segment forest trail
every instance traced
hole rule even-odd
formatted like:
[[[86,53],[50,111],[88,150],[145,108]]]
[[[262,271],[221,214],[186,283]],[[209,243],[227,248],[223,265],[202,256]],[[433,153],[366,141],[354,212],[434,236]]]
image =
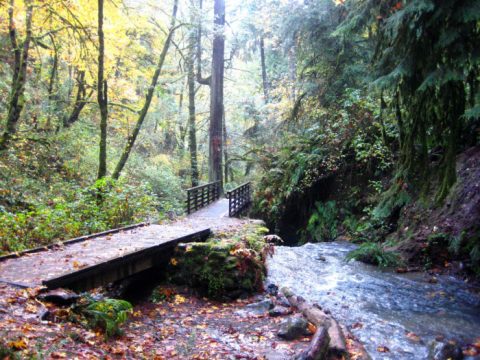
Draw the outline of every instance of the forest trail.
[[[11,284],[22,287],[34,287],[45,285],[50,288],[74,285],[75,288],[85,290],[124,278],[157,265],[168,260],[172,249],[181,242],[203,241],[215,230],[227,229],[249,221],[228,217],[228,199],[221,199],[202,209],[188,216],[169,223],[159,224],[141,224],[113,233],[103,233],[89,238],[76,241],[59,243],[49,248],[39,249],[38,251],[0,258],[0,282]]]

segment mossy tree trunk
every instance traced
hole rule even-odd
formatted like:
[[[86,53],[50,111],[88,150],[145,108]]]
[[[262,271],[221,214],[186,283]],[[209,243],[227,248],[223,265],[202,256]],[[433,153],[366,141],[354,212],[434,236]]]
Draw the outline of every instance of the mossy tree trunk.
[[[195,55],[196,37],[194,33],[192,32],[189,37],[189,46],[187,58],[187,77],[188,89],[189,107],[188,105],[189,113],[189,119],[188,124],[190,161],[191,183],[192,187],[199,185],[199,175],[197,155],[196,125],[195,89],[195,74],[194,67]]]
[[[104,17],[104,0],[98,0],[98,31],[99,43],[98,64],[97,87],[97,100],[100,110],[100,114],[101,118],[100,123],[99,161],[98,173],[97,178],[99,179],[104,178],[107,174],[107,136],[108,114],[108,100],[107,95],[108,89],[107,82],[104,77],[104,55],[105,49],[103,25]]]
[[[26,10],[26,14],[25,27],[26,35],[22,45],[18,42],[16,25],[14,19],[14,14],[15,0],[10,0],[8,12],[9,22],[9,34],[14,56],[14,65],[12,81],[12,85],[8,107],[8,112],[5,131],[0,138],[0,151],[8,148],[8,144],[15,135],[17,130],[17,125],[25,103],[24,94],[26,79],[27,68],[29,57],[29,51],[32,33],[33,2],[30,0],[25,0]]]
[[[214,5],[214,33],[212,59],[211,92],[210,95],[210,116],[209,139],[209,182],[220,181],[221,185],[220,188],[223,189],[223,179],[222,162],[223,148],[222,127],[224,106],[223,102],[224,88],[224,60],[225,40],[224,36],[225,16],[225,0],[215,0]]]

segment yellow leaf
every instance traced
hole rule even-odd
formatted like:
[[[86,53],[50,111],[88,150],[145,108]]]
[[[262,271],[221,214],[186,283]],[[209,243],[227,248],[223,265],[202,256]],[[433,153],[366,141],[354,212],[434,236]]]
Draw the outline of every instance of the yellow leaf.
[[[182,304],[186,302],[186,298],[180,295],[175,295],[174,302],[176,304]]]
[[[18,339],[20,340],[12,341],[8,342],[8,347],[18,350],[22,350],[27,348],[27,344],[25,340],[26,339]]]

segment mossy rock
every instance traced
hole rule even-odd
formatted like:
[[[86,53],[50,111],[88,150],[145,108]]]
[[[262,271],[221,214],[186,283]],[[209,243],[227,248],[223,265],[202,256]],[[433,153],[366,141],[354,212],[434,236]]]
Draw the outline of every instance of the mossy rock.
[[[175,282],[196,288],[204,295],[214,298],[226,297],[232,294],[250,293],[261,289],[263,277],[265,270],[262,251],[267,245],[263,238],[263,228],[259,230],[259,225],[241,227],[237,232],[220,235],[224,237],[215,237],[204,243],[179,244],[175,251],[169,271],[171,280]]]

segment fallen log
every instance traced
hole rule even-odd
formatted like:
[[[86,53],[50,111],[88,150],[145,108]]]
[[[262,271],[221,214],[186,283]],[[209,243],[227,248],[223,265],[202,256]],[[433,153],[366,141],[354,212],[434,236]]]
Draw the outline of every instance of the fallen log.
[[[348,357],[348,352],[345,337],[338,323],[335,319],[324,312],[320,309],[309,304],[306,300],[299,296],[296,296],[289,288],[282,288],[281,291],[289,301],[291,305],[299,309],[308,320],[319,328],[325,328],[330,339],[328,348],[330,354]]]
[[[326,359],[328,355],[329,349],[330,338],[327,330],[323,327],[319,327],[315,333],[310,343],[308,348],[297,357],[297,360],[322,360]]]

